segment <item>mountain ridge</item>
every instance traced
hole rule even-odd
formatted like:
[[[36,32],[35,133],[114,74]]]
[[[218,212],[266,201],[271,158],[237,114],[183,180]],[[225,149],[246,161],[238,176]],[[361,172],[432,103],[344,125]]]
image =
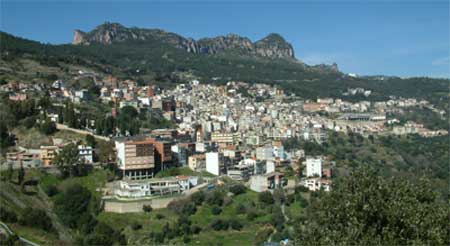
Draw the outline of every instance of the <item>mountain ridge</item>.
[[[243,56],[254,56],[275,59],[282,59],[299,62],[294,55],[294,50],[291,44],[286,41],[280,34],[272,33],[261,39],[253,42],[248,38],[240,36],[236,34],[230,34],[209,38],[203,38],[196,40],[191,38],[187,38],[175,33],[165,31],[161,29],[151,29],[131,27],[131,28],[126,27],[119,23],[113,23],[105,22],[87,33],[75,28],[72,43],[74,45],[90,45],[95,43],[99,44],[108,45],[115,43],[121,43],[129,41],[150,41],[155,39],[191,53],[202,54],[220,54],[229,52],[233,52]]]

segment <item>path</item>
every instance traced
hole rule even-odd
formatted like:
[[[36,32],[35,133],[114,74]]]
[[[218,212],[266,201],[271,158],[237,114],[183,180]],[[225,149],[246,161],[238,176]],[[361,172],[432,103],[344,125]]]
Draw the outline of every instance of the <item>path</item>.
[[[11,235],[15,234],[5,223],[1,222],[0,221],[0,226],[5,229],[7,233],[11,236]],[[36,246],[40,246],[39,244],[35,243],[24,238],[19,236],[19,240],[29,245]]]

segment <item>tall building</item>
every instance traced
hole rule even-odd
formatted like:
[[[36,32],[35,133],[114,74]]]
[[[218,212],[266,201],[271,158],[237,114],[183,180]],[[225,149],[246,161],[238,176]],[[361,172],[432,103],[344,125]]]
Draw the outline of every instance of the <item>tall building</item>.
[[[216,175],[220,175],[221,169],[221,157],[219,153],[215,152],[210,152],[206,153],[206,171],[212,174]]]
[[[152,140],[145,138],[136,138],[129,138],[119,139],[115,141],[115,145],[117,153],[117,158],[118,166],[123,172],[123,176],[132,179],[144,179],[148,178],[153,177],[155,170],[155,155],[154,157],[155,148]]]
[[[322,157],[307,157],[306,160],[306,175],[307,177],[311,177],[315,176],[322,177]]]

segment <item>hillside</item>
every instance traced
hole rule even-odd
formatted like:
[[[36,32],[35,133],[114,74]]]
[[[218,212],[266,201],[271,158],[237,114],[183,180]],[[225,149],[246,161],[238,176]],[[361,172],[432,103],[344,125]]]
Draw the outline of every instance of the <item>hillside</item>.
[[[172,83],[187,82],[186,78],[197,78],[204,82],[222,83],[232,80],[244,81],[251,83],[261,83],[276,84],[286,90],[307,99],[314,99],[318,97],[339,97],[348,100],[358,100],[362,98],[343,97],[342,93],[349,88],[362,88],[373,91],[371,96],[365,99],[370,101],[385,100],[390,96],[411,97],[428,100],[447,110],[448,101],[449,79],[382,77],[362,77],[356,78],[347,76],[338,71],[336,65],[325,65],[309,66],[294,59],[279,58],[291,52],[288,44],[277,34],[271,34],[265,38],[254,43],[247,39],[234,35],[199,40],[195,42],[214,51],[208,52],[193,52],[178,45],[188,40],[176,34],[154,29],[146,29],[126,28],[120,25],[116,27],[116,30],[110,38],[100,38],[99,33],[106,32],[107,28],[118,24],[101,25],[92,32],[84,33],[81,38],[74,37],[80,44],[82,40],[95,40],[86,45],[49,45],[13,36],[4,32],[0,33],[0,49],[3,61],[0,72],[0,79],[22,79],[21,77],[15,78],[17,67],[15,63],[24,59],[36,61],[48,70],[60,69],[59,72],[38,73],[42,76],[51,75],[63,76],[64,72],[74,67],[84,67],[105,74],[112,74],[122,79],[131,78],[146,83],[155,82],[167,85]],[[272,51],[272,49],[285,50],[280,53]],[[265,57],[264,53],[271,52],[271,57]],[[262,55],[252,54],[253,51]]]

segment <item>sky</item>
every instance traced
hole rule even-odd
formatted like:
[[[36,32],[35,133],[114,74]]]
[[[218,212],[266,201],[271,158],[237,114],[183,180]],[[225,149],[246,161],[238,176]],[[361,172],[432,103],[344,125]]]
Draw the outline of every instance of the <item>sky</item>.
[[[0,0],[1,17],[0,30],[18,36],[46,43],[59,44],[71,42],[74,29],[88,31],[105,22],[118,22],[128,27],[159,28],[197,39],[235,33],[249,38],[255,42],[270,33],[279,33],[294,46],[296,58],[310,65],[323,63],[328,64],[336,62],[342,72],[363,75],[393,75],[405,77],[418,76],[441,77],[450,78],[449,39],[449,0],[390,0],[373,0],[365,1],[359,0],[275,1],[246,0],[242,1],[232,0],[227,2],[215,0],[179,1],[174,0],[158,1],[122,1],[118,0],[76,1],[50,1]]]

